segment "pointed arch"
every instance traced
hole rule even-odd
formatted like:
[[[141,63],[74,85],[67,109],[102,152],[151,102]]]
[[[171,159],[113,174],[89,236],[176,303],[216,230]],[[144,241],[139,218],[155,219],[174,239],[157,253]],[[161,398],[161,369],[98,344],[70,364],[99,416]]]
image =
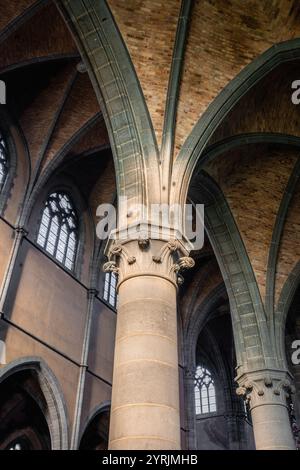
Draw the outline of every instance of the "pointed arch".
[[[100,122],[102,117],[101,113],[97,113],[97,114],[75,132],[67,142],[61,147],[57,153],[45,168],[43,172],[33,186],[30,194],[29,194],[22,214],[21,223],[25,225],[27,223],[34,205],[43,189],[52,176],[61,168],[65,158],[74,145],[92,128],[95,123]],[[105,150],[108,146],[104,146],[99,150]]]
[[[270,340],[266,317],[262,301],[253,270],[230,208],[221,190],[208,174],[200,170],[195,172],[190,189],[190,197],[193,202],[205,203],[205,226],[207,234],[214,251],[225,283],[230,305],[237,360],[237,369],[238,375],[248,368],[276,367],[276,355]]]
[[[2,382],[14,374],[21,371],[34,370],[37,374],[39,379],[39,383],[48,407],[48,412],[46,418],[51,438],[51,444],[52,450],[67,450],[69,439],[68,440],[69,429],[66,404],[59,384],[54,374],[43,359],[39,357],[24,357],[13,361],[0,369],[0,388]]]
[[[86,0],[58,0],[57,4],[72,32],[86,66],[103,112],[111,143],[115,165],[118,192],[118,196],[127,196],[129,204],[148,204],[160,198],[160,187],[157,183],[160,179],[158,155],[158,149],[151,120],[139,82],[127,50],[106,1]]]
[[[204,162],[203,152],[209,140],[212,135],[225,119],[227,115],[247,92],[264,78],[268,73],[279,65],[296,59],[300,59],[300,39],[296,39],[276,44],[255,59],[248,65],[232,80],[228,84],[212,102],[196,124],[184,143],[174,164],[173,168],[171,196],[171,202],[176,201],[180,201],[183,205],[186,200],[189,184],[196,166],[197,165],[201,166]]]
[[[278,351],[279,358],[281,362],[281,367],[287,368],[285,349],[285,327],[289,310],[296,292],[300,284],[300,261],[298,261],[291,273],[289,275],[281,291],[275,314],[274,326],[275,330],[275,346]]]
[[[31,175],[31,165],[29,153],[25,137],[21,128],[21,127],[12,114],[4,107],[0,105],[0,123],[1,133],[6,141],[9,163],[9,170],[1,190],[0,201],[0,214],[4,213],[8,207],[8,201],[11,203],[14,198],[18,199],[18,192],[26,194],[28,190],[28,187]],[[22,213],[23,207],[18,201],[15,205],[14,216],[18,225]]]
[[[110,400],[108,400],[103,402],[99,405],[97,405],[87,417],[82,427],[79,440],[80,446],[81,447],[83,443],[83,440],[90,426],[92,426],[93,422],[98,418],[106,414],[106,415],[110,413],[110,410],[111,404]],[[108,422],[107,433],[107,439],[108,437],[108,430],[109,424]]]
[[[191,316],[189,320],[186,328],[184,332],[184,343],[185,363],[189,365],[194,367],[196,366],[195,362],[197,342],[200,333],[203,328],[209,319],[209,315],[213,310],[218,303],[219,299],[226,291],[224,283],[222,283],[213,289],[213,290],[203,301],[196,310]]]

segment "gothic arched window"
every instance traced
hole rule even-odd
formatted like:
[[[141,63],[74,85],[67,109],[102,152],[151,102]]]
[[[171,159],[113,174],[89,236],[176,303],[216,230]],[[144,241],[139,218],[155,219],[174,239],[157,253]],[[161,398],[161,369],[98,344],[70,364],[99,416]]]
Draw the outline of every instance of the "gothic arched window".
[[[117,300],[117,293],[116,289],[117,283],[117,275],[113,272],[109,272],[105,273],[104,285],[103,298],[114,308],[116,308]]]
[[[20,443],[19,442],[15,442],[14,444],[9,447],[9,450],[22,450],[22,447]]]
[[[8,173],[9,167],[8,155],[7,146],[3,136],[0,130],[0,193],[3,187]]]
[[[24,437],[16,439],[14,441],[7,446],[7,450],[30,450],[30,445],[26,438]]]
[[[195,403],[196,414],[210,413],[216,411],[216,399],[215,386],[210,372],[205,368],[199,365],[196,370],[194,387]]]
[[[78,219],[72,202],[69,196],[64,192],[57,191],[50,194],[45,204],[37,238],[37,243],[67,268],[71,270],[74,268],[75,261],[78,244]]]

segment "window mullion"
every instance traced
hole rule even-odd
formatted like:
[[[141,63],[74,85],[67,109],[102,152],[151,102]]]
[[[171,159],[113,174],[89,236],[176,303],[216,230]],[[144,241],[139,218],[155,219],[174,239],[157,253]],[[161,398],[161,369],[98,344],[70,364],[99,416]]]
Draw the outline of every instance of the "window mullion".
[[[62,261],[64,265],[66,262],[66,257],[68,249],[69,242],[71,233],[72,232],[68,232],[67,235],[65,246],[64,245],[63,261]]]
[[[208,384],[207,385],[207,396],[208,410],[210,413],[211,409],[210,404],[210,400],[209,387],[210,383]]]
[[[70,269],[73,267],[76,255],[76,251],[78,247],[78,238],[74,234],[71,240],[71,236],[73,233],[77,235],[77,217],[75,211],[72,207],[71,201],[67,195],[63,193],[52,193],[48,198],[44,209],[43,216],[46,209],[48,209],[49,215],[49,220],[47,226],[45,226],[45,233],[42,237],[46,239],[44,245],[38,242],[41,246],[63,265]],[[52,247],[53,245],[53,253],[48,246],[51,235],[53,239]],[[72,243],[70,249],[70,254],[71,258],[67,260],[67,255],[70,241]],[[72,216],[72,229],[69,225],[69,220]],[[42,217],[40,224],[40,230],[43,219]],[[55,228],[53,225],[55,220]],[[53,231],[51,234],[51,227]]]
[[[57,218],[58,216],[58,221],[59,227],[56,238],[54,250],[53,254],[56,259],[57,259],[57,249],[60,237],[60,235],[62,228],[61,219],[58,213]]]
[[[52,221],[54,217],[53,211],[51,209],[48,204],[47,204],[44,210],[43,215],[46,209],[47,207],[49,211],[49,221],[46,234],[45,237],[45,242],[44,246],[46,247],[48,242],[50,232],[50,228],[52,223]],[[40,220],[43,220],[43,216],[42,215],[42,219]]]
[[[196,414],[211,413],[216,411],[216,395],[214,383],[212,376],[208,370],[200,366],[198,366],[196,370],[195,376],[194,389],[196,410]],[[197,404],[197,395],[199,392],[199,407]]]

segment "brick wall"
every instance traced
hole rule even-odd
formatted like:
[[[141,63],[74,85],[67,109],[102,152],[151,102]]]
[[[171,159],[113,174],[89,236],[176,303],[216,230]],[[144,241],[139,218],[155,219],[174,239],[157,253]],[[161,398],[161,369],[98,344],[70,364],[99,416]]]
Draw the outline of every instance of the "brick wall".
[[[195,124],[211,102],[231,79],[235,77],[241,70],[256,57],[276,43],[299,36],[300,28],[299,3],[291,0],[265,1],[235,0],[196,0],[191,23],[190,33],[188,39],[178,112],[176,138],[176,149],[179,150]]]
[[[299,181],[289,207],[280,246],[276,271],[276,302],[278,300],[281,290],[290,273],[300,259],[300,185]]]
[[[7,66],[21,61],[25,61],[37,57],[44,57],[50,54],[76,53],[77,49],[73,40],[66,26],[55,5],[51,2],[41,9],[23,24],[4,41],[0,46],[0,70]],[[1,18],[3,9],[1,8]]]
[[[263,301],[265,295],[266,273],[268,256],[274,225],[281,200],[292,169],[298,156],[296,151],[288,148],[270,147],[263,145],[251,145],[226,153],[208,166],[208,171],[221,187],[229,204],[244,243],[257,280]]]
[[[230,136],[243,133],[258,132],[282,133],[299,136],[300,134],[299,119],[299,105],[294,105],[291,98],[293,90],[290,86],[294,80],[299,80],[300,74],[300,69],[299,62],[289,62],[281,65],[270,73],[255,86],[247,92],[233,109],[229,112],[224,121],[219,127],[210,140],[209,144],[223,139]]]
[[[109,5],[128,49],[142,87],[157,136],[158,142],[160,145],[168,81],[178,17],[180,9],[180,0],[168,0],[167,2],[162,0],[109,0]]]

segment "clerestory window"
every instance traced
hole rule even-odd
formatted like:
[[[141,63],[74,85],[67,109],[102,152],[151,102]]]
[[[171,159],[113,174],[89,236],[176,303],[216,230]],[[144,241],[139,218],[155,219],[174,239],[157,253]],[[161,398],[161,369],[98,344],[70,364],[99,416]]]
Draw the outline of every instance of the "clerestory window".
[[[104,285],[103,298],[114,308],[116,308],[117,302],[117,293],[116,289],[117,285],[117,275],[113,272],[109,272],[105,273]]]
[[[78,218],[71,198],[64,192],[57,191],[50,194],[48,197],[44,207],[38,234],[37,243],[57,260],[70,270],[74,268],[78,245]]]
[[[1,192],[7,177],[9,169],[9,164],[8,151],[5,139],[0,130],[0,192]]]
[[[210,372],[205,368],[199,365],[196,370],[194,386],[195,404],[196,414],[199,415],[200,414],[216,412],[216,398],[215,387],[213,379]]]

